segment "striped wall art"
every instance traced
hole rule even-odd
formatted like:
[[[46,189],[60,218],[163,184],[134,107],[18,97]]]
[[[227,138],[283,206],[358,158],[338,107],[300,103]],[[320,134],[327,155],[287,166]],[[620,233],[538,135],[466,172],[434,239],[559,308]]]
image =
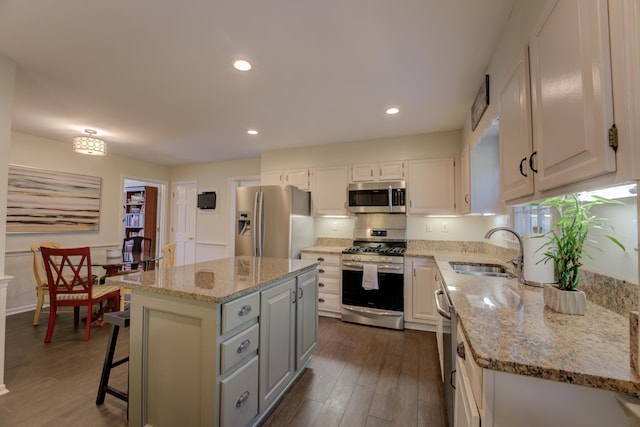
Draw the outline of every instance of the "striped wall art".
[[[8,178],[7,217],[7,226],[6,231],[12,233],[33,233],[94,231],[99,230],[101,185],[101,178],[16,165],[9,165]]]

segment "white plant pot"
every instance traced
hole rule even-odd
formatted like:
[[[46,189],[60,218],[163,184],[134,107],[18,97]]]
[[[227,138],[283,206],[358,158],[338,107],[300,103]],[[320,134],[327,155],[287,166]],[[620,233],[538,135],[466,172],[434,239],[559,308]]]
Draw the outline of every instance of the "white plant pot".
[[[586,296],[583,291],[575,290],[569,291],[561,290],[554,284],[546,284],[543,290],[543,297],[545,305],[557,312],[576,315],[584,315],[586,310]]]

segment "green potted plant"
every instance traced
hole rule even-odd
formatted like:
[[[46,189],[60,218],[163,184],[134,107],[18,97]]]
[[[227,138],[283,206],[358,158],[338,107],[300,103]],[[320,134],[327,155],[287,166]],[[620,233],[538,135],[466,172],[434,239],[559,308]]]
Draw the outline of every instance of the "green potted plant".
[[[545,304],[556,311],[572,314],[584,314],[586,307],[586,297],[584,293],[576,289],[581,281],[579,274],[583,254],[591,258],[587,248],[602,250],[589,236],[590,231],[603,228],[606,219],[592,216],[590,212],[591,208],[597,205],[614,203],[619,205],[624,203],[597,196],[591,196],[589,201],[581,201],[578,192],[566,195],[549,198],[535,204],[547,206],[558,211],[559,218],[553,225],[552,229],[540,237],[549,239],[539,248],[543,251],[543,257],[539,262],[553,262],[557,283],[545,285],[543,292]],[[625,247],[614,237],[610,235],[603,235],[624,251]]]

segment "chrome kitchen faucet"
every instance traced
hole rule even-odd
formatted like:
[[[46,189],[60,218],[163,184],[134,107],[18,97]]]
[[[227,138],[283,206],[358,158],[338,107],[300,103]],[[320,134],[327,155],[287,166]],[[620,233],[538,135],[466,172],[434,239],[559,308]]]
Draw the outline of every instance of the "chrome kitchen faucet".
[[[514,235],[517,239],[519,243],[519,257],[512,259],[506,262],[513,264],[516,272],[517,279],[520,284],[524,284],[524,275],[523,271],[524,267],[523,242],[522,238],[514,229],[504,226],[496,227],[491,229],[485,234],[484,238],[489,239],[495,232],[500,231],[504,231],[509,232]]]

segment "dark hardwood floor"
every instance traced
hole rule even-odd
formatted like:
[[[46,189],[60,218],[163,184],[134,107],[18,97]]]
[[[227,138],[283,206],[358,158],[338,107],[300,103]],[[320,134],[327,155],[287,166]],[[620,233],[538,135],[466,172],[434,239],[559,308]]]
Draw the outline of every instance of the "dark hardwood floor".
[[[309,366],[265,422],[264,426],[445,426],[435,337],[433,333],[414,331],[395,331],[345,323],[335,319],[320,318],[319,344]],[[31,326],[33,312],[7,316],[5,382],[10,392],[0,397],[0,426],[50,427],[63,426],[126,426],[126,403],[108,394],[103,405],[96,406],[95,401],[110,327],[94,328],[89,342],[83,342],[83,328],[73,329],[72,314],[60,314],[51,344],[43,343],[48,313],[43,313],[39,327]],[[113,369],[110,384],[125,389],[127,384],[127,364]],[[126,355],[128,348],[128,334],[123,330],[119,338],[116,358]]]

